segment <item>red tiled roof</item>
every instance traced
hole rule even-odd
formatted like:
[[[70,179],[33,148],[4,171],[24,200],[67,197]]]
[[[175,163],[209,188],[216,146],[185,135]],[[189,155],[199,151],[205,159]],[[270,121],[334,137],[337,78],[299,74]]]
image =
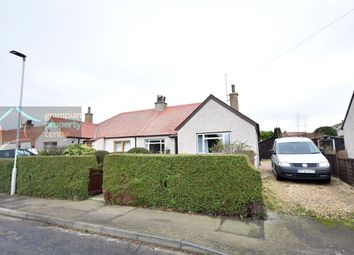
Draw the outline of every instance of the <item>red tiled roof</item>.
[[[166,107],[163,111],[158,112],[153,109],[121,113],[99,124],[97,131],[96,138],[121,137],[146,136],[161,135],[171,135],[176,134],[176,127],[180,125],[201,103],[197,103],[193,104],[190,104]]]
[[[64,133],[66,137],[80,138],[93,138],[95,133],[96,128],[96,124],[73,120],[61,118],[52,117],[51,120],[52,122],[64,125],[66,124],[75,123],[79,124],[79,127],[77,128],[73,126],[66,127],[62,127],[60,128],[63,133],[64,131]]]
[[[35,146],[35,141],[36,137],[40,134],[43,127],[44,126],[39,126],[35,127],[30,127],[25,129],[21,128],[20,131],[20,137],[19,142],[21,143],[30,142],[32,146]],[[8,130],[0,130],[0,142],[5,143],[15,143],[16,141],[16,137],[17,129],[12,129]]]

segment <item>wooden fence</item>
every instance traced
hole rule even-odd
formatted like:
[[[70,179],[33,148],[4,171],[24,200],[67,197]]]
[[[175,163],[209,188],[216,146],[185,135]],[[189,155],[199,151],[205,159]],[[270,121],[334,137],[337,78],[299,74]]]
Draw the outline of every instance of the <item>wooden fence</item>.
[[[337,177],[349,184],[353,186],[354,186],[354,159],[348,158],[339,158],[334,154],[325,154],[325,155],[329,162],[331,166],[332,170],[332,175]]]

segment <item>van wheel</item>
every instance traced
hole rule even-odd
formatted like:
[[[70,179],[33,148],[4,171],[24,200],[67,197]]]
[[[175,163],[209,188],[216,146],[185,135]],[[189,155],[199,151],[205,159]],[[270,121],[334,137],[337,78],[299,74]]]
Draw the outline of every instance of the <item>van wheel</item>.
[[[327,184],[331,183],[331,178],[329,178],[324,180],[323,179],[323,183],[329,183]]]
[[[282,181],[283,179],[283,177],[282,177],[277,174],[276,177],[277,181]]]

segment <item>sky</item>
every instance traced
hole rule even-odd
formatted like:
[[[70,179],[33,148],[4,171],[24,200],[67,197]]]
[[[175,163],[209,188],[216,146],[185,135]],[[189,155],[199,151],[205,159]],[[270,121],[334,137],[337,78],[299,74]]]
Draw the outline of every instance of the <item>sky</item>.
[[[261,130],[273,130],[275,126],[287,131],[311,131],[320,126],[337,124],[343,120],[354,89],[354,0],[275,1],[197,0],[126,1],[90,0],[52,0],[10,1],[0,0],[0,106],[18,105],[21,73],[21,59],[8,53],[11,49],[27,54],[23,100],[24,106],[81,106],[84,113],[89,105],[94,115],[94,122],[98,123],[121,112],[153,108],[157,95],[165,95],[168,105],[175,105],[202,102],[211,94],[226,102],[231,84],[235,84],[239,97],[239,111],[259,123]],[[225,83],[225,73],[227,78],[227,93]]]

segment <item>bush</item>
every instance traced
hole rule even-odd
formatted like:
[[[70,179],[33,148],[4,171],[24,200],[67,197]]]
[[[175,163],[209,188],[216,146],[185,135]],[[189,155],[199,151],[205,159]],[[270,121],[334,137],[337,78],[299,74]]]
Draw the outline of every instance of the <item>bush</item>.
[[[95,153],[96,159],[99,165],[99,166],[103,166],[105,156],[110,153],[107,151],[101,150],[97,150]]]
[[[255,158],[256,154],[252,149],[251,151],[251,147],[245,143],[241,142],[236,142],[228,144],[225,144],[218,142],[211,148],[211,152],[214,153],[233,154],[243,154],[247,156],[253,165],[255,165]]]
[[[0,193],[10,193],[11,180],[11,176],[14,162],[12,159],[0,159]]]
[[[64,155],[94,155],[95,153],[95,149],[91,147],[85,145],[75,144],[73,145],[71,145],[64,150]]]
[[[106,156],[104,168],[104,179],[103,184],[106,203],[114,204],[173,209],[177,211],[202,213],[216,215],[222,215],[259,218],[263,217],[262,183],[260,173],[252,167],[245,156],[241,155],[131,155],[111,155]]]
[[[324,135],[333,136],[337,136],[337,132],[334,128],[327,126],[322,126],[324,127],[320,127],[315,130],[314,133],[319,136]]]
[[[145,148],[141,147],[136,147],[131,149],[126,153],[131,153],[146,154],[150,154],[150,151]]]
[[[38,155],[45,156],[53,156],[64,155],[64,150],[65,152],[66,147],[58,147],[56,148],[50,148],[42,149],[38,151]]]
[[[88,198],[89,170],[91,168],[97,168],[97,163],[94,156],[69,156],[65,157],[61,156],[37,156],[33,157],[29,157],[19,158],[18,162],[17,179],[17,194],[21,195],[37,197],[79,200]]]

